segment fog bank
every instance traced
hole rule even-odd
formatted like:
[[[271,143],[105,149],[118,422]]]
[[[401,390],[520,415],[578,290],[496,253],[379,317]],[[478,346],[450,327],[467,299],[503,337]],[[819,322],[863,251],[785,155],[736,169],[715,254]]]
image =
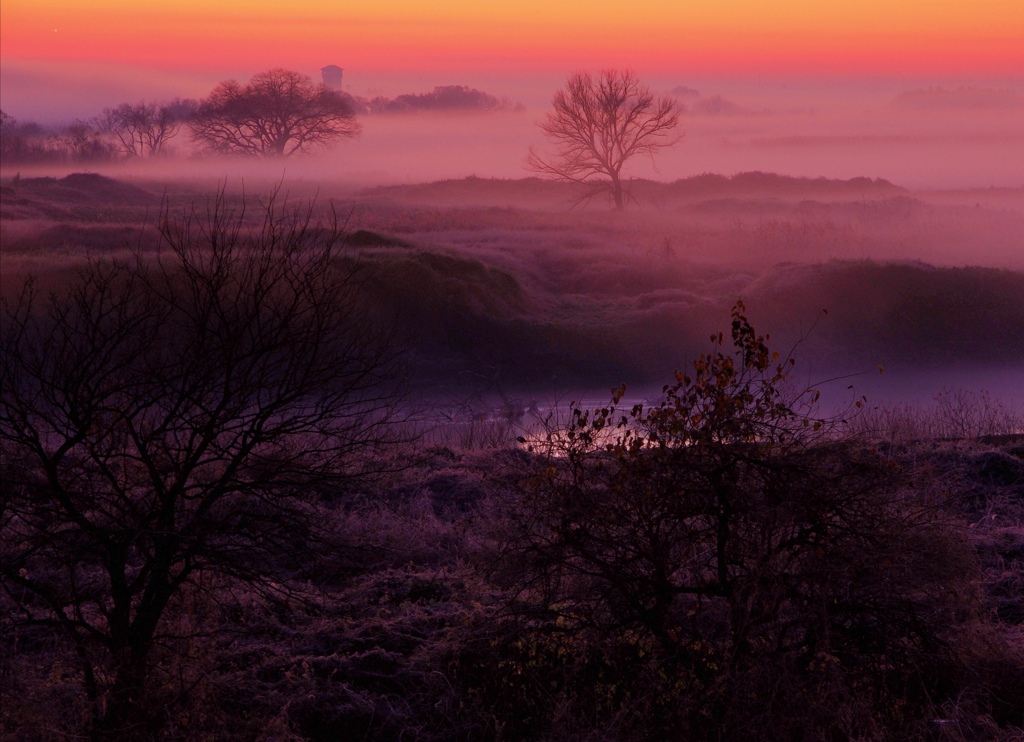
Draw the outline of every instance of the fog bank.
[[[645,80],[655,92],[674,96],[683,110],[681,143],[652,160],[631,162],[626,176],[670,181],[708,172],[729,174],[757,170],[796,176],[842,178],[863,176],[886,179],[911,188],[1014,187],[1024,185],[1019,163],[1024,162],[1024,79],[980,80],[904,78],[695,78],[682,75]],[[425,72],[406,75],[366,75],[355,69],[346,71],[346,92],[365,97],[426,93],[438,85],[466,84],[520,106],[522,110],[485,114],[362,115],[363,134],[359,140],[341,142],[332,151],[269,166],[291,177],[343,180],[361,184],[416,182],[469,176],[515,178],[526,176],[524,161],[530,146],[543,150],[546,143],[537,125],[564,76],[553,74],[529,77],[466,75],[455,80]],[[103,109],[127,101],[205,96],[219,78],[234,77],[243,81],[259,70],[190,73],[116,69],[96,65],[77,68],[9,63],[0,72],[3,111],[16,118],[50,124],[98,115]],[[169,169],[180,176],[182,168],[225,175],[250,169],[246,163],[174,163]],[[192,147],[183,135],[173,143],[184,157]],[[302,70],[317,79],[317,70]]]

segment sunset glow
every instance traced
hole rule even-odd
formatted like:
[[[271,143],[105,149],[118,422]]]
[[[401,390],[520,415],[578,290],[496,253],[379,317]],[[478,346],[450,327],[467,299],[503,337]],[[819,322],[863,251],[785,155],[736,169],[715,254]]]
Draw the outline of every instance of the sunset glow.
[[[215,4],[186,0],[171,5],[100,0],[86,4],[64,0],[4,0],[0,28],[0,54],[5,61],[106,62],[172,69],[255,69],[275,65],[316,68],[329,61],[369,71],[426,70],[503,72],[554,70],[624,64],[653,73],[693,69],[705,73],[981,74],[1014,75],[1024,70],[1024,4],[1018,0],[871,2],[841,5],[804,0],[677,3],[658,0],[629,8],[610,1],[549,3],[532,0],[495,7],[459,0],[429,3],[395,0],[361,5],[311,0],[290,4],[260,0],[231,0]]]

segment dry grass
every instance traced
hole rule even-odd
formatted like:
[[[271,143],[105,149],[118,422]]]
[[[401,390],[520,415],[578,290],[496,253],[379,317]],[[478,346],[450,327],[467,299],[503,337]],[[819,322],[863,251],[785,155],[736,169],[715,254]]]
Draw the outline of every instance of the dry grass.
[[[849,420],[847,431],[855,435],[890,442],[902,442],[945,439],[959,440],[991,436],[1024,435],[1024,410],[1012,401],[1001,400],[984,391],[977,392],[961,389],[946,389],[939,393],[930,404],[913,403],[867,406]]]

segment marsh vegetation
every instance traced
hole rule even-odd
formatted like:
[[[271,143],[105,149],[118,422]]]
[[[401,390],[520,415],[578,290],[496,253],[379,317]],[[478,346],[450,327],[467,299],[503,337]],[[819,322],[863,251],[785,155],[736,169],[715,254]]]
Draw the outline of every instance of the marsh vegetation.
[[[1018,395],[1024,366],[1024,222],[1019,191],[916,193],[882,180],[811,180],[758,173],[630,184],[637,209],[578,208],[572,184],[474,179],[360,189],[328,182],[224,183],[79,174],[4,179],[2,196],[3,400],[0,406],[1,735],[6,739],[619,739],[1003,739],[1024,733],[1024,526],[1024,403]]]

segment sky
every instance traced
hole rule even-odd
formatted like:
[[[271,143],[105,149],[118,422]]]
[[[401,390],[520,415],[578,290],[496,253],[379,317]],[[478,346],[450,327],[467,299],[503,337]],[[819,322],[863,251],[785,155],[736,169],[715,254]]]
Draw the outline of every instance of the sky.
[[[177,0],[5,0],[0,6],[0,62],[112,63],[168,70],[259,69],[280,64],[314,68],[333,63],[379,73],[426,69],[451,72],[479,71],[513,73],[625,65],[655,75],[683,67],[701,74],[801,73],[1015,75],[1024,71],[1024,0],[864,0],[840,3],[827,0],[641,0],[627,5],[618,0],[520,0],[487,4],[474,0],[377,0],[362,2],[331,0]]]
[[[683,86],[728,99],[742,115],[684,119],[688,138],[663,168],[637,171],[640,177],[683,177],[708,170],[728,173],[754,169],[836,177],[879,176],[917,183],[1021,185],[1017,156],[1024,156],[1024,130],[1018,120],[1024,101],[1024,0],[772,0],[523,0],[489,3],[478,0],[161,0],[1,0],[0,5],[0,107],[12,117],[50,125],[93,116],[124,101],[202,98],[222,79],[246,80],[262,70],[282,66],[317,78],[322,66],[335,63],[345,69],[345,90],[365,97],[429,91],[438,85],[466,84],[526,106],[527,114],[496,126],[403,125],[381,121],[366,127],[359,147],[340,148],[353,170],[382,178],[456,177],[472,173],[502,177],[522,175],[523,152],[537,140],[535,123],[569,73],[581,70],[631,68],[658,93]],[[1010,91],[1016,106],[994,111],[907,114],[892,111],[890,103],[900,92],[931,87]]]

